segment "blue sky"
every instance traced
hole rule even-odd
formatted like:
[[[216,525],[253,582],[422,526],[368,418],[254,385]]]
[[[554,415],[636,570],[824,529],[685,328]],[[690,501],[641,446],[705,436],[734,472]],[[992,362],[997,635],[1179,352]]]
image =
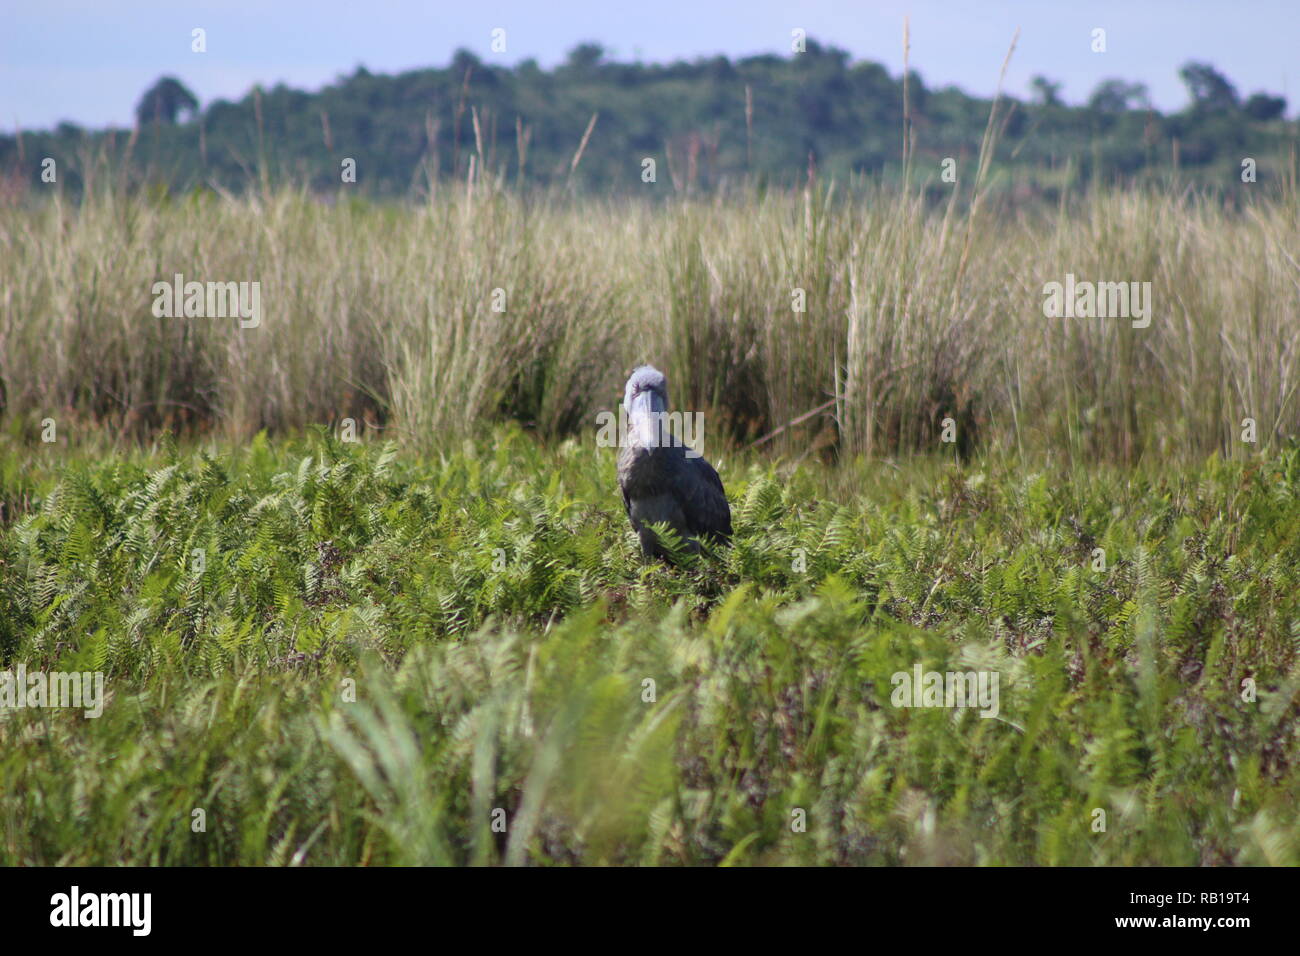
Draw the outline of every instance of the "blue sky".
[[[315,89],[361,64],[376,73],[444,64],[463,45],[487,59],[511,64],[530,57],[552,66],[580,41],[595,40],[618,58],[662,61],[723,53],[733,57],[762,52],[788,52],[793,27],[898,73],[902,65],[902,19],[911,15],[912,63],[930,87],[952,84],[985,96],[994,92],[1002,59],[1017,26],[1022,34],[1006,80],[1009,92],[1027,96],[1030,77],[1040,73],[1062,82],[1066,101],[1082,102],[1100,79],[1114,76],[1146,83],[1159,109],[1178,109],[1187,99],[1176,69],[1188,59],[1210,60],[1245,94],[1261,89],[1288,95],[1288,115],[1295,115],[1300,93],[1288,88],[1300,79],[1300,2],[1296,0],[1131,0],[1127,2],[856,0],[752,0],[712,2],[705,0],[498,0],[346,3],[327,0],[227,0],[223,2],[52,0],[31,4],[7,0],[0,21],[0,129],[48,127],[64,119],[89,126],[130,125],[134,104],[147,86],[164,73],[176,74],[205,104],[218,97],[238,98],[257,82]],[[207,30],[207,53],[190,50],[193,27]],[[506,53],[491,53],[491,30],[506,29]],[[1091,30],[1106,29],[1107,52],[1091,52]]]

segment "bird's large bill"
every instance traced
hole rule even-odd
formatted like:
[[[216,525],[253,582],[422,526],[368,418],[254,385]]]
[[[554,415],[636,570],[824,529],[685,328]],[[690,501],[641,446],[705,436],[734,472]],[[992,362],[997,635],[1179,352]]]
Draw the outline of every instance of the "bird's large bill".
[[[665,420],[665,410],[653,392],[644,392],[634,396],[629,412],[630,424],[636,444],[646,447],[658,447],[661,443],[661,433]]]

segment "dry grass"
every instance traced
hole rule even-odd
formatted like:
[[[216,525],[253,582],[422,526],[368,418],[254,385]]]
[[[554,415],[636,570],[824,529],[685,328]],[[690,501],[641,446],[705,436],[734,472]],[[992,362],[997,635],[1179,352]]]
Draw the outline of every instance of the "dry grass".
[[[1255,418],[1261,446],[1296,431],[1300,420],[1300,222],[1295,194],[1246,204],[1243,212],[1187,194],[1098,193],[1052,208],[960,202],[935,210],[916,198],[882,193],[846,198],[829,190],[653,204],[518,195],[485,187],[443,191],[424,203],[389,207],[345,199],[329,205],[299,193],[151,200],[103,191],[76,207],[59,200],[10,206],[0,218],[0,381],[6,416],[32,433],[45,416],[72,430],[93,420],[131,434],[164,426],[216,431],[230,438],[356,416],[417,444],[476,432],[495,419],[517,418],[552,436],[595,426],[594,413],[614,406],[628,366],[650,360],[667,370],[678,406],[710,412],[713,437],[748,441],[826,402],[829,409],[773,441],[776,448],[807,449],[813,437],[843,453],[877,455],[938,447],[941,419],[955,419],[959,446],[1045,449],[1083,458],[1242,452],[1241,419]],[[261,282],[262,327],[242,330],[234,318],[160,319],[151,314],[153,283],[181,272],[187,279]],[[1151,281],[1154,309],[1149,329],[1118,319],[1047,319],[1042,286],[1068,273],[1090,280]],[[807,312],[791,310],[795,287],[806,290]],[[505,290],[505,313],[493,312],[493,289]]]

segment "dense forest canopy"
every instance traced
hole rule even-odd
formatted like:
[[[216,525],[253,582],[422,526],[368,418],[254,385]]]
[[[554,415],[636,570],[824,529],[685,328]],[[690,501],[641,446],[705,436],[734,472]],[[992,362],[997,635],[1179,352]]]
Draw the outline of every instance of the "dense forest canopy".
[[[178,77],[161,77],[136,104],[136,130],[88,131],[66,123],[49,132],[20,131],[0,138],[0,167],[10,186],[41,183],[43,158],[55,158],[63,188],[81,189],[86,167],[98,159],[122,163],[134,182],[186,190],[204,184],[237,191],[254,182],[286,180],[329,191],[343,184],[372,195],[401,195],[436,178],[489,175],[533,185],[567,184],[599,193],[706,190],[745,180],[778,186],[801,182],[810,172],[844,182],[860,177],[892,179],[902,176],[905,83],[874,62],[852,62],[847,52],[808,39],[805,53],[648,64],[611,62],[598,44],[579,44],[562,64],[548,71],[529,59],[513,67],[497,66],[461,49],[447,66],[385,76],[362,68],[315,93],[290,88],[254,89],[240,101],[216,100],[202,108]],[[1290,167],[1298,132],[1282,98],[1263,91],[1244,96],[1208,63],[1189,63],[1180,72],[1190,96],[1186,109],[1165,115],[1150,108],[1145,87],[1117,78],[1102,79],[1084,105],[1067,106],[1050,78],[1035,77],[1031,101],[1005,97],[997,115],[997,159],[1017,183],[1049,194],[1064,186],[1165,176],[1173,169],[1201,184],[1226,187],[1240,180],[1243,159],[1254,158],[1260,182]],[[951,87],[931,88],[913,71],[906,84],[915,180],[939,180],[943,159],[954,158],[957,177],[973,173],[993,103]]]

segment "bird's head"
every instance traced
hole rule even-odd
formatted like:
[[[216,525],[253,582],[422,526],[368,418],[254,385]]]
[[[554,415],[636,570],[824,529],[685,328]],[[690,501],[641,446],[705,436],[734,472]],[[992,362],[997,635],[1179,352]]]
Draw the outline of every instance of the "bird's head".
[[[658,447],[660,430],[666,423],[663,417],[668,408],[667,381],[663,373],[649,365],[636,368],[630,375],[625,388],[624,405],[627,410],[629,424],[638,444],[648,447]]]
[[[664,374],[652,366],[646,365],[633,370],[625,386],[624,404],[630,416],[643,411],[666,412],[668,407],[667,381]]]

